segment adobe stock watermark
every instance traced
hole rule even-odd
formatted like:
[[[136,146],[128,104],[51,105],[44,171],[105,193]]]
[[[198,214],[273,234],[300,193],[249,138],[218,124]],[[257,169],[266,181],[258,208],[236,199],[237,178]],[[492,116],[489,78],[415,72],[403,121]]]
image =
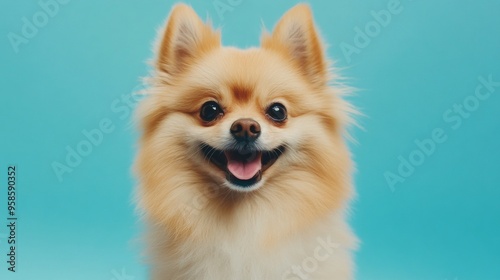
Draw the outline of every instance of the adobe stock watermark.
[[[224,194],[226,190],[221,187],[209,187],[205,188],[198,194],[188,203],[184,204],[181,210],[181,215],[187,220],[195,219],[207,206],[209,204],[209,200],[217,197]]]
[[[114,276],[109,280],[135,280],[135,277],[127,274],[127,273],[125,269],[126,268],[122,268],[120,272],[114,269],[111,272],[111,274]]]
[[[10,32],[6,35],[13,50],[17,54],[20,50],[20,46],[24,44],[28,44],[30,40],[37,36],[39,30],[45,27],[49,23],[50,19],[55,17],[60,11],[62,7],[68,4],[72,0],[40,0],[38,2],[39,10],[34,13],[31,17],[25,17],[27,16],[21,18],[22,24],[20,31],[18,33],[14,32]]]
[[[395,186],[405,182],[416,171],[417,167],[425,163],[427,159],[433,155],[441,144],[445,143],[448,139],[447,129],[452,131],[457,130],[463,125],[464,120],[469,119],[475,111],[479,109],[481,104],[490,98],[492,94],[500,91],[500,80],[494,81],[491,74],[486,77],[482,76],[478,76],[478,83],[473,94],[466,96],[460,103],[456,103],[442,113],[442,118],[447,127],[437,127],[432,130],[429,137],[424,139],[414,139],[415,148],[405,156],[401,155],[397,157],[399,164],[395,171],[388,171],[384,172],[384,177],[388,185],[392,192],[396,191]]]
[[[100,120],[94,128],[88,129],[84,129],[81,131],[82,139],[73,145],[67,145],[65,148],[65,156],[63,161],[53,161],[51,164],[52,169],[59,182],[63,181],[65,175],[73,172],[83,161],[86,158],[98,147],[103,143],[107,135],[113,133],[116,129],[116,124],[120,121],[122,122],[129,119],[136,104],[139,101],[143,98],[143,94],[141,92],[142,85],[138,85],[128,94],[124,94],[112,101],[110,105],[110,110],[113,114],[112,117],[105,117]]]
[[[190,203],[184,204],[182,209],[181,210],[181,215],[187,220],[191,220],[195,218],[202,210],[204,208],[208,205],[208,197],[204,194],[206,193],[201,193],[194,197],[194,198]]]
[[[353,54],[359,55],[363,50],[369,46],[374,38],[380,35],[384,28],[386,28],[392,21],[394,17],[402,13],[404,8],[400,0],[390,0],[387,4],[385,9],[377,11],[373,10],[369,12],[372,17],[372,19],[361,28],[357,26],[353,28],[355,34],[353,38],[352,44],[342,41],[339,46],[347,63],[351,63]]]
[[[330,235],[325,239],[318,237],[317,239],[318,245],[314,249],[312,256],[308,256],[303,259],[300,265],[292,265],[289,270],[285,271],[282,275],[281,280],[299,280],[310,279],[309,276],[314,273],[318,269],[320,264],[325,261],[333,255],[336,249],[340,248],[339,244],[332,241]]]
[[[233,12],[235,8],[241,5],[244,1],[242,0],[216,0],[212,2],[212,4],[218,16],[220,21],[224,20],[224,14],[228,12]]]

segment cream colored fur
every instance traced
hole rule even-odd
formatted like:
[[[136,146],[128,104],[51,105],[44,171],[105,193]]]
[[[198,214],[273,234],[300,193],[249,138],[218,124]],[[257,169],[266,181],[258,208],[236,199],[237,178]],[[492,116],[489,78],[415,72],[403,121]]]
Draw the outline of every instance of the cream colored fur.
[[[151,280],[260,280],[303,279],[354,280],[352,254],[358,244],[346,221],[346,211],[354,193],[351,183],[352,162],[345,141],[345,127],[349,122],[352,109],[342,98],[343,88],[329,85],[336,80],[330,72],[324,49],[313,22],[312,13],[307,5],[297,5],[285,14],[272,33],[263,35],[261,47],[243,50],[221,46],[219,33],[200,20],[191,7],[181,4],[174,6],[164,30],[160,33],[153,72],[149,78],[148,98],[141,103],[138,113],[142,132],[136,164],[136,172],[140,183],[137,193],[138,204],[148,225],[148,261],[151,266]],[[262,129],[258,144],[269,151],[283,144],[285,151],[270,168],[264,171],[260,182],[246,189],[236,187],[227,181],[224,172],[212,164],[200,150],[200,142],[218,149],[230,138],[229,127],[238,118],[251,118],[258,122]],[[224,115],[214,122],[204,123],[199,116],[200,106],[210,100],[217,101],[224,109]],[[266,118],[265,109],[275,101],[284,104],[288,111],[288,119],[280,125]]]

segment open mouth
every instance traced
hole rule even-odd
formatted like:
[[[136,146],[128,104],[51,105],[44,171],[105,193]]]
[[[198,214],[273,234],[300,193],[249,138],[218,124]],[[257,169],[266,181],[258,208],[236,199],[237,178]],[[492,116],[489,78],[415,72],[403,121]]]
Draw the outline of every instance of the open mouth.
[[[225,172],[227,180],[233,184],[242,187],[248,187],[253,185],[261,180],[263,172],[274,164],[279,157],[284,153],[285,148],[281,146],[275,149],[268,151],[263,151],[255,149],[225,150],[218,150],[206,144],[202,144],[201,149],[207,159],[221,170]]]

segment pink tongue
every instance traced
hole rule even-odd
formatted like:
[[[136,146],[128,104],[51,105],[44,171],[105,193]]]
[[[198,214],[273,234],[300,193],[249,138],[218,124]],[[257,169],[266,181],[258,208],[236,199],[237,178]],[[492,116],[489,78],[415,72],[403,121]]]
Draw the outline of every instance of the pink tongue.
[[[252,161],[246,162],[235,160],[230,157],[230,155],[226,154],[228,161],[227,167],[230,172],[236,177],[241,180],[248,180],[255,176],[261,168],[261,157],[260,152]]]

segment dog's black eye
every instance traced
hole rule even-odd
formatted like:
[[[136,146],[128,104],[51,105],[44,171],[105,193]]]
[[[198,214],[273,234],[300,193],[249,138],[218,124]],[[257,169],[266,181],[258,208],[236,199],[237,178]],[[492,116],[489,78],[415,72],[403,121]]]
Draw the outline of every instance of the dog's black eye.
[[[210,122],[216,119],[223,114],[223,111],[218,103],[214,101],[208,101],[202,105],[200,112],[200,117],[203,121],[208,122]]]
[[[274,103],[270,105],[266,112],[266,115],[274,121],[277,122],[282,122],[286,120],[287,118],[287,112],[285,106],[280,103]]]

